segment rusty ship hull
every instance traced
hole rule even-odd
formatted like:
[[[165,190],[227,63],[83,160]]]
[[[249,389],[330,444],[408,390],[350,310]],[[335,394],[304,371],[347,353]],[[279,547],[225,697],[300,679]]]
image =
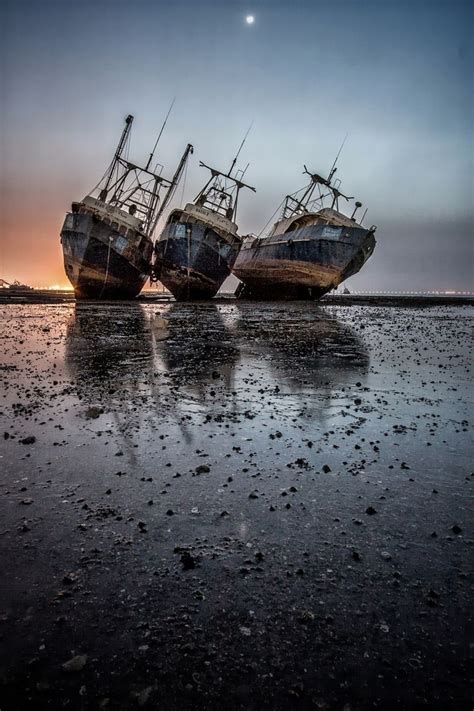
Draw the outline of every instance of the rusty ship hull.
[[[238,236],[187,213],[185,210],[176,210],[171,215],[155,247],[154,275],[173,295],[177,301],[192,300],[205,300],[213,298],[217,293],[225,279],[230,275],[241,246],[241,240]]]
[[[61,233],[65,272],[73,287],[77,299],[133,299],[139,294],[150,274],[153,245],[148,237],[135,230],[121,228],[117,223],[76,207],[76,211],[67,213]]]
[[[267,299],[318,299],[336,287],[346,279],[359,271],[373,252],[375,245],[374,232],[358,226],[339,226],[315,224],[265,238],[246,238],[234,266],[233,272],[242,282],[237,291],[237,296],[244,298]]]

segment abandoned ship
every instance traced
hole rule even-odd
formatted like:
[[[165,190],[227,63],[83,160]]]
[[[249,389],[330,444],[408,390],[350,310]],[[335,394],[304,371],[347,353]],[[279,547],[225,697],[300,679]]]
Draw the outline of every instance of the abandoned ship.
[[[254,188],[242,182],[243,172],[239,177],[231,175],[245,138],[227,174],[201,163],[199,164],[210,171],[211,176],[193,202],[185,205],[184,209],[176,209],[171,212],[159,239],[155,245],[155,256],[152,279],[161,282],[173,295],[178,301],[187,300],[210,299],[215,296],[225,279],[229,276],[243,241],[238,234],[238,227],[235,222],[239,193],[242,188],[247,188],[255,192]]]
[[[192,147],[189,143],[171,180],[164,179],[151,164],[164,124],[145,167],[141,167],[127,160],[133,116],[129,115],[125,121],[125,125],[113,159],[103,178],[93,191],[81,201],[72,203],[71,212],[67,213],[61,232],[61,237],[66,275],[74,288],[76,298],[103,299],[129,299],[137,296],[150,275],[153,250],[152,236],[157,222],[173,195]]]
[[[336,287],[347,278],[357,273],[371,255],[375,246],[375,225],[368,229],[362,226],[365,212],[359,224],[355,216],[362,204],[357,200],[350,218],[339,211],[339,199],[353,200],[339,192],[340,180],[334,180],[336,169],[335,162],[327,178],[309,172],[306,167],[304,172],[310,176],[310,182],[302,189],[284,199],[280,217],[266,237],[249,236],[245,238],[232,272],[243,282],[237,287],[236,296],[243,298],[268,299],[317,299]],[[330,198],[330,206],[325,206],[326,198]]]

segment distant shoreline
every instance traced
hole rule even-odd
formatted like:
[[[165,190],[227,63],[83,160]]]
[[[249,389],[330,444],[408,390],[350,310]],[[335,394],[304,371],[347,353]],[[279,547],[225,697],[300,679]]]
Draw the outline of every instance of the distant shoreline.
[[[327,295],[317,303],[324,305],[351,306],[359,305],[370,306],[412,307],[453,305],[457,306],[474,305],[474,296],[462,295],[411,295],[339,294],[337,295]],[[0,304],[54,304],[75,302],[74,292],[66,291],[38,290],[34,289],[23,292],[10,293],[6,290],[0,290]],[[174,302],[173,297],[169,294],[158,292],[148,291],[143,293],[132,303]],[[224,303],[236,300],[232,294],[223,294],[213,299],[211,303]],[[91,301],[81,301],[80,303],[98,303]],[[292,302],[280,302],[283,304]]]

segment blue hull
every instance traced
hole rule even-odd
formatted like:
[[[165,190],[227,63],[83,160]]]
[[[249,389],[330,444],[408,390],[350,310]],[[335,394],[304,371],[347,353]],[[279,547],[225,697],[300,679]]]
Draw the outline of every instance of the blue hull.
[[[237,236],[225,237],[203,222],[193,220],[167,223],[155,247],[154,275],[173,295],[178,300],[210,299],[215,296],[223,282],[230,274],[242,242]]]

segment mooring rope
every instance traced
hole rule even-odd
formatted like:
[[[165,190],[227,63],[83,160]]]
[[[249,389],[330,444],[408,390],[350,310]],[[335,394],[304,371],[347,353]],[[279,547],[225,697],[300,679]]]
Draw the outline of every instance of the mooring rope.
[[[109,269],[110,255],[111,245],[112,241],[112,237],[109,237],[108,251],[107,256],[107,260],[105,277],[101,292],[99,298],[100,299],[101,299],[105,289],[107,282]]]

